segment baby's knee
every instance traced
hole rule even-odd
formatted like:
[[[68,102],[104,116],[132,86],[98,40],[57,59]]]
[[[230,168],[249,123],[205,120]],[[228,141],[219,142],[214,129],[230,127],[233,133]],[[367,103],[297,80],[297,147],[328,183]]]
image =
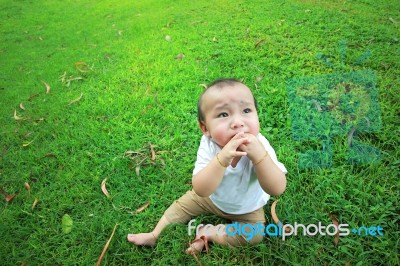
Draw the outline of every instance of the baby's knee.
[[[256,233],[258,234],[254,234],[252,238],[248,240],[248,244],[253,245],[255,245],[261,243],[263,241],[264,237],[262,234]]]

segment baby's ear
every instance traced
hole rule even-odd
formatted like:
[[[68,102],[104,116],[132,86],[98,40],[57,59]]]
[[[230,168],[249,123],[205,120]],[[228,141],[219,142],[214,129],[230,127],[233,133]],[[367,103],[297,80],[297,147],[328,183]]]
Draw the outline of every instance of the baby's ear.
[[[202,122],[199,122],[199,126],[201,130],[205,136],[210,137],[210,134],[206,126],[204,121],[200,121]]]

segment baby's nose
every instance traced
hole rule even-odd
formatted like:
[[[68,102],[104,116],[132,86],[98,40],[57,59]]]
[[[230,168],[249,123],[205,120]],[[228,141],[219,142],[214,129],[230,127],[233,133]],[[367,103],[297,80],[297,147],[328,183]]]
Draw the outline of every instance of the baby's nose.
[[[242,120],[237,118],[234,118],[231,123],[231,128],[239,128],[244,126],[244,124]]]

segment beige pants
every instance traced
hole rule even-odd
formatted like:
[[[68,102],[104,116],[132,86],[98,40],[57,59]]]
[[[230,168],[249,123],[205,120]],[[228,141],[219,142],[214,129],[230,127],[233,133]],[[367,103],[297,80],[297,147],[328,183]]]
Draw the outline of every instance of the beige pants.
[[[170,223],[186,223],[193,217],[202,214],[214,214],[220,217],[231,221],[232,223],[237,222],[241,226],[244,224],[250,224],[255,225],[259,223],[263,225],[265,224],[264,210],[261,208],[252,212],[238,215],[225,213],[215,206],[211,200],[207,197],[200,197],[192,190],[185,193],[182,197],[177,200],[165,211],[164,215]],[[261,242],[264,236],[260,234],[254,234],[250,240],[249,234],[246,236],[242,234],[235,234],[231,236],[227,234],[224,237],[228,245],[234,246],[238,246],[246,244],[257,244]],[[252,229],[245,225],[245,231],[248,232]],[[233,232],[234,228],[229,228],[231,233]]]

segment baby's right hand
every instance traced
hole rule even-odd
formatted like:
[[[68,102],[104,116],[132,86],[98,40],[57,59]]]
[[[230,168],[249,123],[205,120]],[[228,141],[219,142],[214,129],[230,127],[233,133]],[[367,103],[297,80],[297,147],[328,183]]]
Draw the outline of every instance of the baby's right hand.
[[[245,156],[248,154],[245,152],[240,150],[239,147],[240,145],[249,143],[249,139],[245,135],[245,133],[241,132],[239,132],[225,145],[219,154],[219,159],[226,165],[230,165],[232,161],[235,157]]]

